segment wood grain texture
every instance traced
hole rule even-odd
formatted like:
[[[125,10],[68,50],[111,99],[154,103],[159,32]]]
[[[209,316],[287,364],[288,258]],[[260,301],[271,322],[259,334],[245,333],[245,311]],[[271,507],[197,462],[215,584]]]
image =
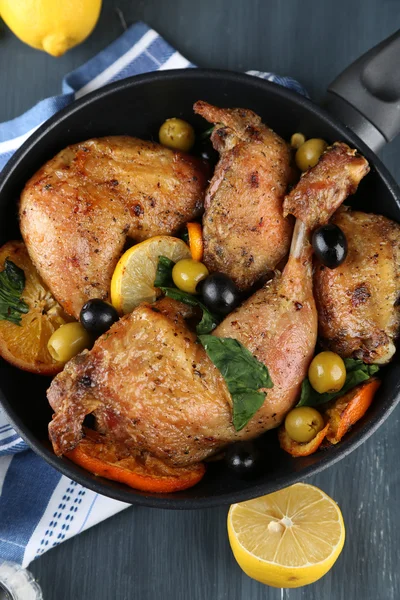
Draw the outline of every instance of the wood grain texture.
[[[369,441],[340,463],[310,480],[337,500],[343,511],[347,529],[347,540],[342,554],[333,570],[322,580],[311,587],[289,591],[267,588],[247,578],[236,565],[229,548],[226,532],[226,508],[203,511],[177,512],[132,508],[46,554],[30,566],[41,585],[46,600],[159,600],[362,600],[398,600],[400,596],[400,578],[398,566],[398,551],[400,540],[400,470],[398,466],[400,413],[398,409]],[[365,0],[362,4],[339,0],[319,2],[312,0],[268,0],[203,0],[197,3],[184,0],[105,0],[99,25],[89,40],[58,60],[24,46],[4,29],[0,38],[0,120],[12,118],[45,96],[59,93],[61,78],[111,42],[123,30],[115,7],[121,8],[128,25],[140,19],[157,29],[186,56],[199,65],[240,70],[257,69],[292,75],[301,81],[315,99],[321,98],[326,86],[342,68],[370,47],[400,27],[399,0]],[[383,160],[400,182],[400,138],[382,151]]]

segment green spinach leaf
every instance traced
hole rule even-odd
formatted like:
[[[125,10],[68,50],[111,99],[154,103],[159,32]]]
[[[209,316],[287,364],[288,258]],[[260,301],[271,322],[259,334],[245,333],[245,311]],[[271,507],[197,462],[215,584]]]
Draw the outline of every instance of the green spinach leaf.
[[[160,288],[163,286],[168,287],[173,286],[172,274],[172,270],[175,264],[172,260],[167,257],[163,256],[159,256],[154,286]]]
[[[199,338],[210,359],[219,370],[224,378],[233,401],[233,424],[237,432],[243,429],[248,422],[264,403],[266,392],[258,392],[263,388],[272,388],[273,384],[266,366],[262,363],[236,339],[230,338],[221,338],[210,335],[200,335]]]
[[[211,332],[218,325],[219,321],[197,297],[188,293],[182,291],[177,288],[159,286],[166,296],[189,305],[201,308],[203,314],[201,320],[196,327],[196,331],[198,335],[206,334]]]
[[[343,359],[346,367],[346,378],[345,383],[341,390],[336,392],[320,394],[312,388],[308,378],[305,379],[302,384],[300,400],[296,406],[316,406],[323,404],[343,395],[359,384],[367,380],[380,370],[377,365],[367,365],[360,360],[350,359]]]
[[[203,141],[208,139],[211,135],[215,127],[215,125],[212,126],[202,132],[199,136],[200,141]]]
[[[0,274],[0,320],[7,320],[15,324],[19,325],[21,320],[21,314],[26,314],[29,310],[28,305],[20,298],[25,286],[25,275],[23,270],[21,269],[10,260],[6,258],[4,270]]]
[[[185,227],[178,236],[181,239],[187,244],[189,244],[189,235],[187,227],[185,225]]]
[[[196,328],[197,334],[200,335],[210,333],[218,325],[219,321],[217,317],[211,313],[205,305],[195,296],[180,290],[174,285],[172,277],[172,270],[175,263],[165,256],[160,256],[159,258],[154,285],[160,289],[166,296],[189,305],[199,307],[202,311],[202,318]]]

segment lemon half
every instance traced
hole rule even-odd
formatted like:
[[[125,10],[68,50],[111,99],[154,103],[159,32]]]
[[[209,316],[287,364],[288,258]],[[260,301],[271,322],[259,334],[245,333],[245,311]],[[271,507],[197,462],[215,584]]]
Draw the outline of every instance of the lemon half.
[[[97,0],[0,0],[0,16],[17,37],[30,46],[45,51],[54,56],[59,56],[86,39],[94,28],[99,17],[102,1]]]
[[[249,501],[232,505],[228,515],[228,529],[229,539],[233,553],[239,565],[247,575],[262,583],[275,587],[286,588],[299,587],[315,582],[329,571],[339,556],[344,544],[345,536],[345,528],[341,512],[337,504],[322,491],[311,485],[300,483],[274,493]]]
[[[166,236],[155,236],[132,247],[123,254],[116,266],[111,283],[111,302],[120,314],[127,314],[142,302],[154,302],[157,297],[157,290],[154,286],[159,256],[165,256],[175,262],[185,258],[191,258],[191,251],[182,239]]]

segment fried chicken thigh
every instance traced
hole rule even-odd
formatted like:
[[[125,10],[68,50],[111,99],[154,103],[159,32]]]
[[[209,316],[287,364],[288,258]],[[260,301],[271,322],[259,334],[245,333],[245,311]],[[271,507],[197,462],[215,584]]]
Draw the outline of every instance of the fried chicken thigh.
[[[215,125],[211,138],[214,147],[221,156],[206,195],[203,223],[204,251],[204,261],[211,272],[220,271],[230,276],[241,290],[245,290],[274,268],[288,254],[293,226],[293,220],[283,217],[282,208],[283,199],[293,175],[290,165],[290,150],[285,141],[263,124],[259,116],[247,109],[225,109],[212,106],[202,101],[197,101],[193,110]]]
[[[215,336],[236,338],[269,368],[274,386],[267,394],[263,405],[241,431],[235,431],[232,421],[232,400],[222,376],[184,321],[182,306],[165,299],[154,305],[143,304],[124,317],[96,342],[91,351],[86,351],[68,363],[63,372],[54,379],[48,391],[48,399],[55,412],[49,431],[55,452],[60,455],[69,451],[80,441],[85,414],[94,413],[100,430],[114,442],[118,442],[125,452],[147,452],[174,465],[186,465],[202,460],[233,441],[253,438],[280,424],[297,399],[301,384],[313,355],[317,334],[317,315],[312,290],[312,250],[308,240],[310,229],[301,221],[297,219],[288,262],[282,274],[258,291],[224,320],[214,332]],[[327,182],[324,166],[334,150],[330,148],[317,166],[303,177],[302,184],[321,173],[320,185],[310,189],[310,206],[314,205]],[[342,183],[337,183],[336,194],[332,196],[333,211],[337,205],[339,196],[344,201],[348,190],[345,176]],[[347,161],[355,167],[367,162],[348,148]],[[327,203],[321,217],[321,223],[330,217]],[[360,179],[366,171],[358,170]]]
[[[89,140],[66,148],[41,168],[26,185],[20,200],[20,225],[22,234],[31,258],[43,279],[67,313],[77,317],[83,304],[92,297],[108,299],[111,278],[128,236],[137,242],[162,234],[171,235],[187,222],[199,215],[203,206],[207,172],[203,163],[191,156],[171,150],[154,143],[125,136],[117,136]]]
[[[342,229],[348,239],[348,256],[342,265],[333,270],[317,264],[314,279],[315,294],[319,317],[319,331],[323,345],[345,357],[351,357],[360,359],[367,363],[384,364],[391,359],[395,351],[394,341],[398,335],[400,326],[400,308],[398,304],[400,293],[400,225],[382,216],[347,210],[336,214],[332,221]]]
[[[173,300],[164,299],[153,305],[143,304],[124,317],[96,342],[92,350],[84,352],[68,363],[63,372],[54,379],[48,392],[48,399],[56,414],[49,427],[50,435],[55,452],[62,454],[73,448],[82,436],[82,425],[84,416],[94,412],[100,431],[105,432],[128,453],[143,450],[149,451],[155,456],[176,465],[190,464],[200,461],[234,438],[235,434],[232,424],[232,402],[224,380],[218,370],[211,362],[201,344],[196,343],[196,336],[187,326],[184,319],[188,312],[188,307]]]

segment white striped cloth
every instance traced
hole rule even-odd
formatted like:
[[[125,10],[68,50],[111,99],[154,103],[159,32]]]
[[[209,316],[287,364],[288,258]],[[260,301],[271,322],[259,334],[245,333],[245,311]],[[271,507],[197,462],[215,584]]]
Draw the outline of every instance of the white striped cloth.
[[[12,428],[0,406],[0,559],[11,560],[26,566],[34,559],[56,545],[129,506],[94,493],[62,475],[32,452]],[[129,76],[151,71],[195,67],[161,38],[156,32],[140,22],[128,28],[126,32],[107,48],[87,63],[64,78],[61,95],[43,100],[23,115],[0,125],[0,169],[4,166],[17,148],[50,116],[76,99],[104,85]],[[288,87],[305,95],[305,89],[296,81],[288,77],[280,77],[270,73],[251,71],[249,73]]]

